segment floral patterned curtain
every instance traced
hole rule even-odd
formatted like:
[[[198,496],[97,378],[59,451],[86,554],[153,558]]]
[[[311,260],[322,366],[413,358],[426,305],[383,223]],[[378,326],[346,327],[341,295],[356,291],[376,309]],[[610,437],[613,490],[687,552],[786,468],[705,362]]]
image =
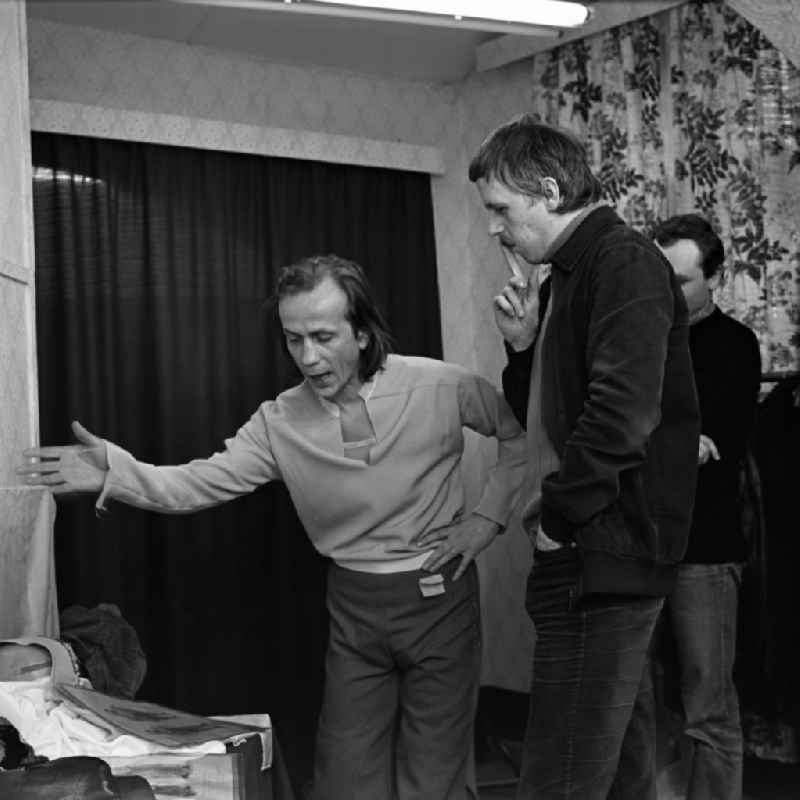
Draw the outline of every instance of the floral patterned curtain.
[[[603,182],[606,198],[631,225],[649,234],[657,222],[675,213],[695,211],[708,217],[722,236],[727,255],[723,282],[715,299],[722,308],[750,326],[760,339],[763,371],[782,373],[800,368],[800,220],[800,73],[756,28],[721,1],[696,2],[571,43],[537,57],[534,62],[533,109],[543,120],[572,130],[587,141],[593,166]]]

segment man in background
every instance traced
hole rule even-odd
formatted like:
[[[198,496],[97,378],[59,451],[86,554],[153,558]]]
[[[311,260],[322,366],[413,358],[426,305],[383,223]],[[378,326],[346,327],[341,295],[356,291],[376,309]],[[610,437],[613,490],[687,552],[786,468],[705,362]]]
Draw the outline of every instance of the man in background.
[[[701,417],[696,495],[688,548],[678,572],[676,584],[666,603],[666,618],[676,645],[685,728],[692,750],[688,800],[738,800],[742,794],[742,737],[737,694],[733,680],[739,591],[742,569],[747,553],[738,500],[740,470],[754,418],[760,381],[760,356],[757,338],[749,328],[722,312],[713,301],[712,292],[719,284],[724,255],[723,245],[707,220],[696,214],[683,214],[668,219],[655,230],[655,240],[673,267],[687,302],[690,328],[689,339]]]
[[[162,513],[191,513],[231,500],[275,479],[285,482],[309,538],[320,553],[332,559],[326,588],[330,625],[323,704],[318,725],[314,770],[313,800],[476,800],[473,754],[473,731],[481,658],[480,610],[475,555],[490,544],[507,521],[525,469],[525,437],[502,396],[488,381],[453,364],[390,353],[390,338],[361,268],[353,262],[331,255],[308,258],[281,270],[275,295],[286,348],[303,376],[301,383],[262,405],[216,455],[177,466],[152,466],[73,423],[78,445],[26,450],[27,463],[18,470],[30,483],[48,486],[58,495],[80,492],[98,494],[99,509],[110,499]],[[464,426],[498,441],[498,458],[474,511],[467,514],[460,467]]]
[[[688,535],[697,461],[698,415],[689,354],[686,304],[672,270],[655,245],[628,227],[609,207],[599,203],[602,188],[589,167],[583,145],[566,132],[539,123],[527,114],[498,128],[483,143],[468,169],[489,216],[489,234],[497,238],[512,274],[502,293],[495,298],[495,318],[506,343],[508,363],[503,375],[504,391],[514,412],[527,429],[530,462],[523,490],[523,524],[535,548],[526,604],[536,630],[530,705],[518,799],[655,800],[655,722],[644,701],[652,694],[647,654],[663,599],[671,590]]]

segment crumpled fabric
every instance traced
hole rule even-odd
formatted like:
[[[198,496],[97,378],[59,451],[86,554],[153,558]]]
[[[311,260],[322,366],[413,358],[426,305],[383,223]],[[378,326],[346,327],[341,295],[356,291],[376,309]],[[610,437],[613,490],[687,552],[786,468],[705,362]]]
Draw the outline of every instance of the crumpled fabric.
[[[128,734],[120,734],[116,731],[96,725],[81,717],[79,711],[72,708],[69,702],[54,697],[51,677],[29,681],[0,682],[0,717],[4,717],[17,729],[20,739],[30,746],[36,755],[54,759],[69,756],[123,757],[149,755],[166,752],[191,755],[227,752],[223,742],[212,741],[191,747],[166,749],[162,746]]]
[[[100,692],[133,700],[145,677],[147,662],[135,630],[122,616],[118,607],[113,604],[102,603],[90,609],[80,605],[68,606],[60,615],[61,639],[70,644],[93,687]]]

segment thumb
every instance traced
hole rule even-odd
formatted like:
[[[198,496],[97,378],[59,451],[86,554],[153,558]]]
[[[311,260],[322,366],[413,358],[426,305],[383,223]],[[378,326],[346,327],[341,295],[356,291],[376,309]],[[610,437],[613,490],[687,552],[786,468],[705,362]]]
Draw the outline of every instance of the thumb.
[[[71,424],[72,431],[76,439],[82,444],[95,447],[103,445],[103,440],[90,432],[85,428],[75,419]]]

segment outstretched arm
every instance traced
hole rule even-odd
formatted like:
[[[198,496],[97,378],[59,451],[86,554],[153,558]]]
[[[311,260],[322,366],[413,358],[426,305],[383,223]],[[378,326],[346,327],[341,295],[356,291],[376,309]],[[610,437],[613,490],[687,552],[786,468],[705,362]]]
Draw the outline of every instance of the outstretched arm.
[[[31,448],[23,452],[26,462],[17,468],[16,473],[21,476],[26,484],[46,486],[56,495],[81,494],[97,494],[102,490],[108,470],[108,461],[105,442],[87,430],[78,421],[73,421],[71,427],[78,443],[73,445]]]
[[[48,486],[55,494],[99,493],[97,508],[103,511],[107,500],[115,500],[135,507],[163,513],[193,513],[227,501],[252,491],[267,482],[281,477],[271,450],[264,409],[260,408],[233,438],[226,440],[224,450],[206,458],[175,466],[157,466],[139,461],[120,447],[93,435],[76,423],[72,426],[80,444],[69,446],[33,448],[24,453],[31,460],[18,469],[28,484]]]

